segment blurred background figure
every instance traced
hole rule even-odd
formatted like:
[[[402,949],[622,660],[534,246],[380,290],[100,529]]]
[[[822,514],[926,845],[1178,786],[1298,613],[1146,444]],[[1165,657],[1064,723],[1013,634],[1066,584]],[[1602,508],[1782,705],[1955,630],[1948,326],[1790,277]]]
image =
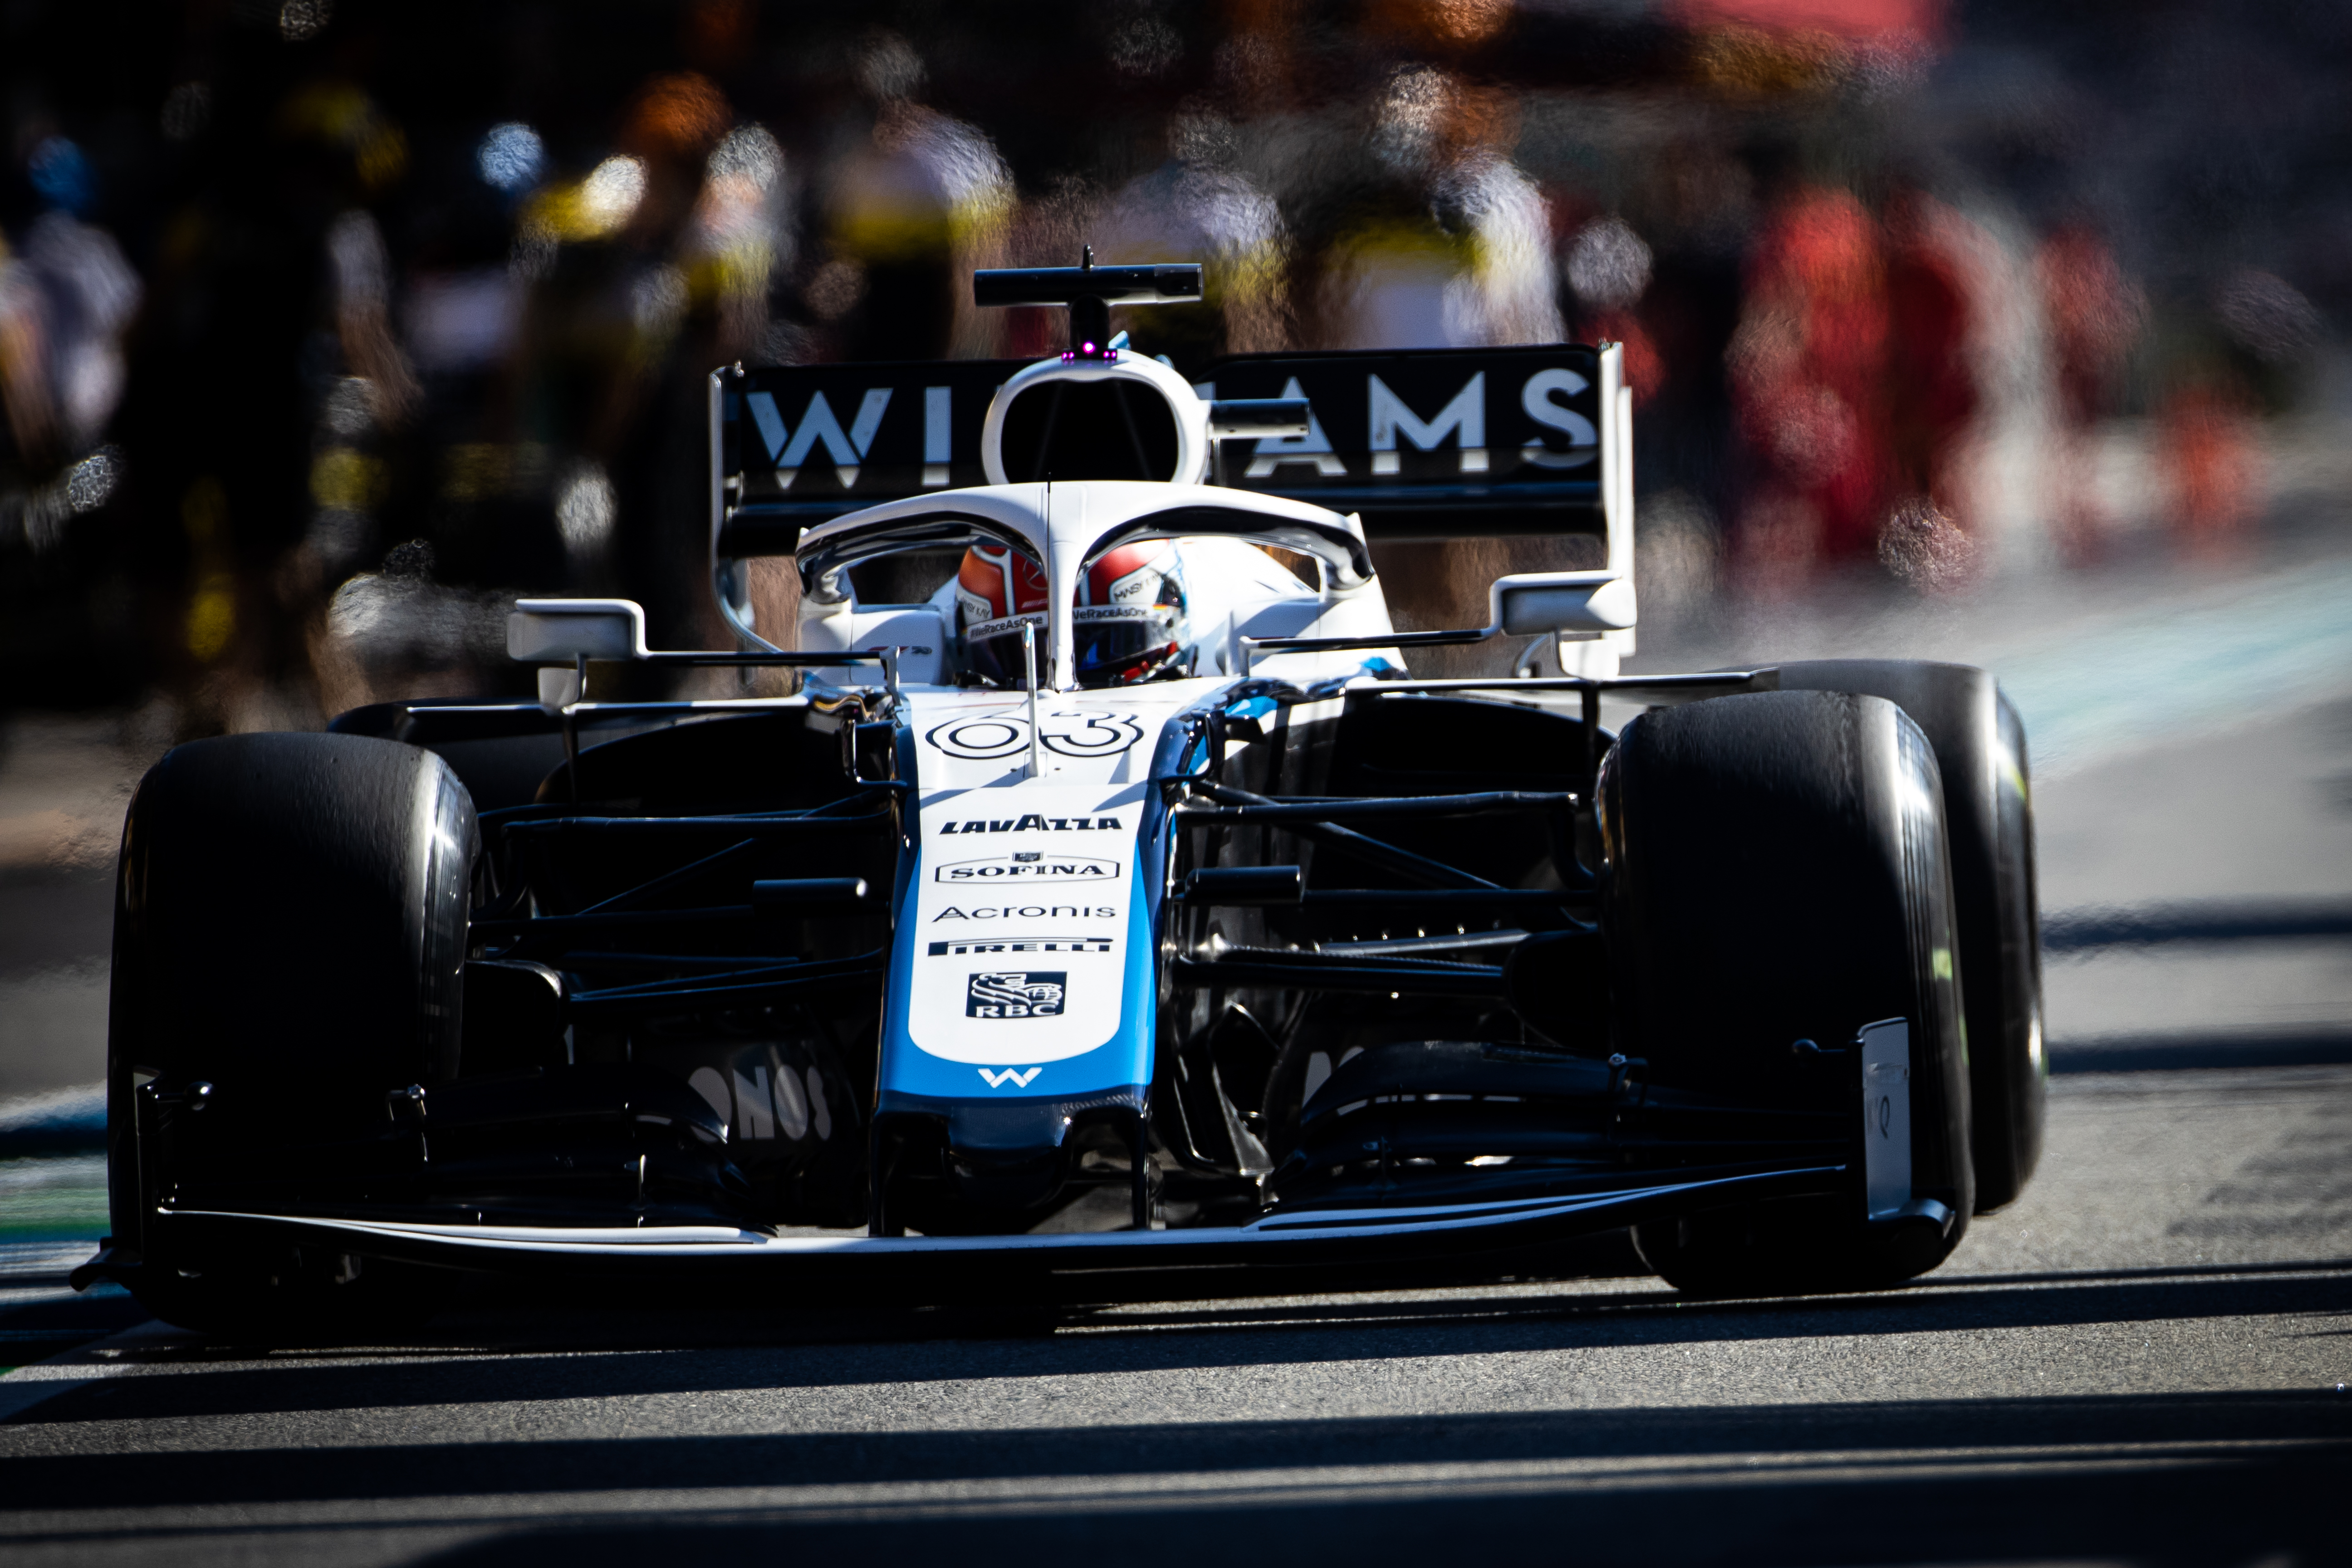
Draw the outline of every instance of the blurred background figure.
[[[1816,559],[1854,554],[1874,546],[1891,476],[1890,418],[1884,393],[1888,365],[1888,308],[1884,247],[1876,220],[1848,193],[1808,188],[1795,191],[1774,205],[1758,235],[1751,256],[1743,317],[1728,357],[1741,433],[1755,471],[1738,522],[1739,555],[1765,593],[1799,587]]]
[[[2099,496],[2095,437],[2097,424],[2113,411],[2121,392],[2125,360],[2140,328],[2144,301],[2124,277],[2111,247],[2088,225],[2068,222],[2058,226],[2042,245],[2035,265],[2051,353],[2053,387],[2049,525],[2060,554],[2073,564],[2090,564],[2099,558],[2118,521]]]
[[[804,295],[810,309],[834,330],[824,358],[897,360],[939,357],[989,357],[996,351],[995,320],[971,305],[970,271],[1000,264],[1015,196],[1011,173],[985,134],[919,101],[928,77],[923,60],[903,37],[879,31],[860,41],[853,70],[865,100],[864,112],[838,130],[853,139],[827,169],[824,220],[830,256],[811,278]]]
[[[1276,351],[1292,341],[1286,286],[1293,258],[1290,237],[1279,205],[1242,163],[1237,126],[1203,98],[1181,105],[1168,125],[1166,158],[1109,195],[1087,226],[1095,235],[1098,258],[1107,263],[1139,263],[1177,255],[1202,262],[1205,299],[1199,308],[1123,308],[1116,323],[1189,368],[1222,353]]]
[[[78,222],[68,209],[46,212],[30,226],[20,250],[0,262],[0,340],[7,345],[0,367],[0,384],[5,387],[9,428],[19,450],[37,460],[88,448],[105,429],[121,399],[125,383],[121,335],[130,324],[141,297],[141,284],[107,231]],[[55,163],[79,157],[71,145],[53,137],[35,157]]]
[[[1877,552],[1884,564],[1914,585],[1939,589],[1958,587],[1969,572],[1979,520],[1964,464],[1986,400],[1980,379],[1979,285],[1970,267],[1985,237],[1957,210],[1914,191],[1895,201],[1886,228],[1887,355],[1883,393],[1888,425],[1889,500],[1878,533]],[[1922,553],[1916,530],[1922,522],[1930,530]]]
[[[70,520],[100,508],[112,497],[123,469],[119,449],[100,447],[125,394],[123,340],[142,300],[142,282],[108,229],[81,220],[99,200],[96,176],[82,149],[60,134],[34,138],[23,165],[28,220],[12,235],[0,234],[0,397],[16,484],[0,491],[0,545],[45,555],[59,544]]]
[[[1546,205],[1531,182],[1508,159],[1515,108],[1507,98],[1428,64],[1399,68],[1385,84],[1366,132],[1370,161],[1358,174],[1362,185],[1341,226],[1323,238],[1314,320],[1317,338],[1327,346],[1367,349],[1484,345],[1559,341],[1562,337]]]
[[[2250,424],[2237,397],[2229,389],[2200,382],[2179,386],[2168,395],[2158,418],[2156,434],[2163,482],[2169,494],[2169,523],[2184,548],[2209,555],[2228,550],[2256,516],[2261,498],[2260,468]]]

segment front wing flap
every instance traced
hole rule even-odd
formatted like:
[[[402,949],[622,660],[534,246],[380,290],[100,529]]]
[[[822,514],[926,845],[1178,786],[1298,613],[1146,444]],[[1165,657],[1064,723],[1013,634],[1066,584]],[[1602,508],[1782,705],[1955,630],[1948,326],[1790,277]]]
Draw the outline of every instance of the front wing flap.
[[[1605,1191],[1426,1207],[1333,1207],[1269,1215],[1244,1226],[1176,1230],[1002,1236],[880,1237],[825,1233],[773,1234],[723,1226],[567,1228],[422,1224],[310,1215],[165,1210],[156,1215],[185,1243],[280,1241],[395,1261],[471,1270],[593,1273],[638,1271],[869,1279],[1013,1265],[1038,1271],[1341,1265],[1494,1251],[1537,1245],[1725,1205],[1843,1191],[1847,1166],[1819,1166],[1630,1186]],[[138,1265],[94,1260],[96,1273],[115,1273]]]

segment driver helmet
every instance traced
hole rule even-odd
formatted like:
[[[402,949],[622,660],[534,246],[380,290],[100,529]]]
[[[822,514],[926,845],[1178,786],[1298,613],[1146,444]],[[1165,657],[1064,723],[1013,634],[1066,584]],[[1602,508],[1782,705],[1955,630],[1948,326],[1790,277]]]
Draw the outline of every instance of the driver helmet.
[[[1189,638],[1181,555],[1170,541],[1157,540],[1119,546],[1094,562],[1078,585],[1074,620],[1077,685],[1090,689],[1139,683],[1181,665]],[[1020,631],[1024,622],[1037,626],[1041,682],[1048,681],[1050,649],[1045,644],[1048,595],[1045,574],[1031,557],[1004,544],[990,542],[971,546],[961,563],[955,595],[967,667],[1002,687],[1019,687],[1025,679]]]

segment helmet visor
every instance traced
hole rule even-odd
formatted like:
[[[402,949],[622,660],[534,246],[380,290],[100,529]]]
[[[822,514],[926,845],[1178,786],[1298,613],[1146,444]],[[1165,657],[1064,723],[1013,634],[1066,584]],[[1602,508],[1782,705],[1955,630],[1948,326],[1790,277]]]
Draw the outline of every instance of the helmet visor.
[[[1037,676],[1041,686],[1051,686],[1051,645],[1047,631],[1047,616],[1042,612],[967,622],[962,634],[965,662],[972,671],[1000,687],[1017,688],[1024,686],[1027,679],[1022,631],[1024,623],[1035,628]]]
[[[1072,616],[1078,685],[1088,688],[1125,685],[1149,679],[1177,654],[1181,639],[1181,606],[1164,605],[1116,605],[1076,607]]]

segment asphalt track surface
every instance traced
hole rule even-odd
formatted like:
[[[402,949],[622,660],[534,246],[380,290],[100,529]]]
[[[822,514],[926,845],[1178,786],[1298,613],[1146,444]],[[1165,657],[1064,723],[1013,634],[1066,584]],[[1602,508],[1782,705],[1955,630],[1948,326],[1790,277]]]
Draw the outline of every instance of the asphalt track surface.
[[[1872,1295],[1692,1303],[1644,1276],[1621,1237],[1448,1279],[1290,1281],[1291,1293],[1150,1300],[671,1303],[481,1292],[397,1344],[260,1348],[213,1343],[150,1323],[121,1295],[74,1298],[34,1267],[0,1286],[0,1331],[26,1366],[0,1382],[0,1555],[14,1563],[616,1563],[765,1556],[1196,1564],[1212,1560],[1636,1560],[1668,1563],[2113,1563],[2284,1565],[2352,1561],[2352,685],[2341,675],[2165,730],[2115,699],[2051,721],[2055,763],[2039,782],[2053,1056],[2048,1152],[2024,1199],[1977,1222],[1951,1262],[1911,1289]],[[1939,653],[1932,626],[1899,652]]]

